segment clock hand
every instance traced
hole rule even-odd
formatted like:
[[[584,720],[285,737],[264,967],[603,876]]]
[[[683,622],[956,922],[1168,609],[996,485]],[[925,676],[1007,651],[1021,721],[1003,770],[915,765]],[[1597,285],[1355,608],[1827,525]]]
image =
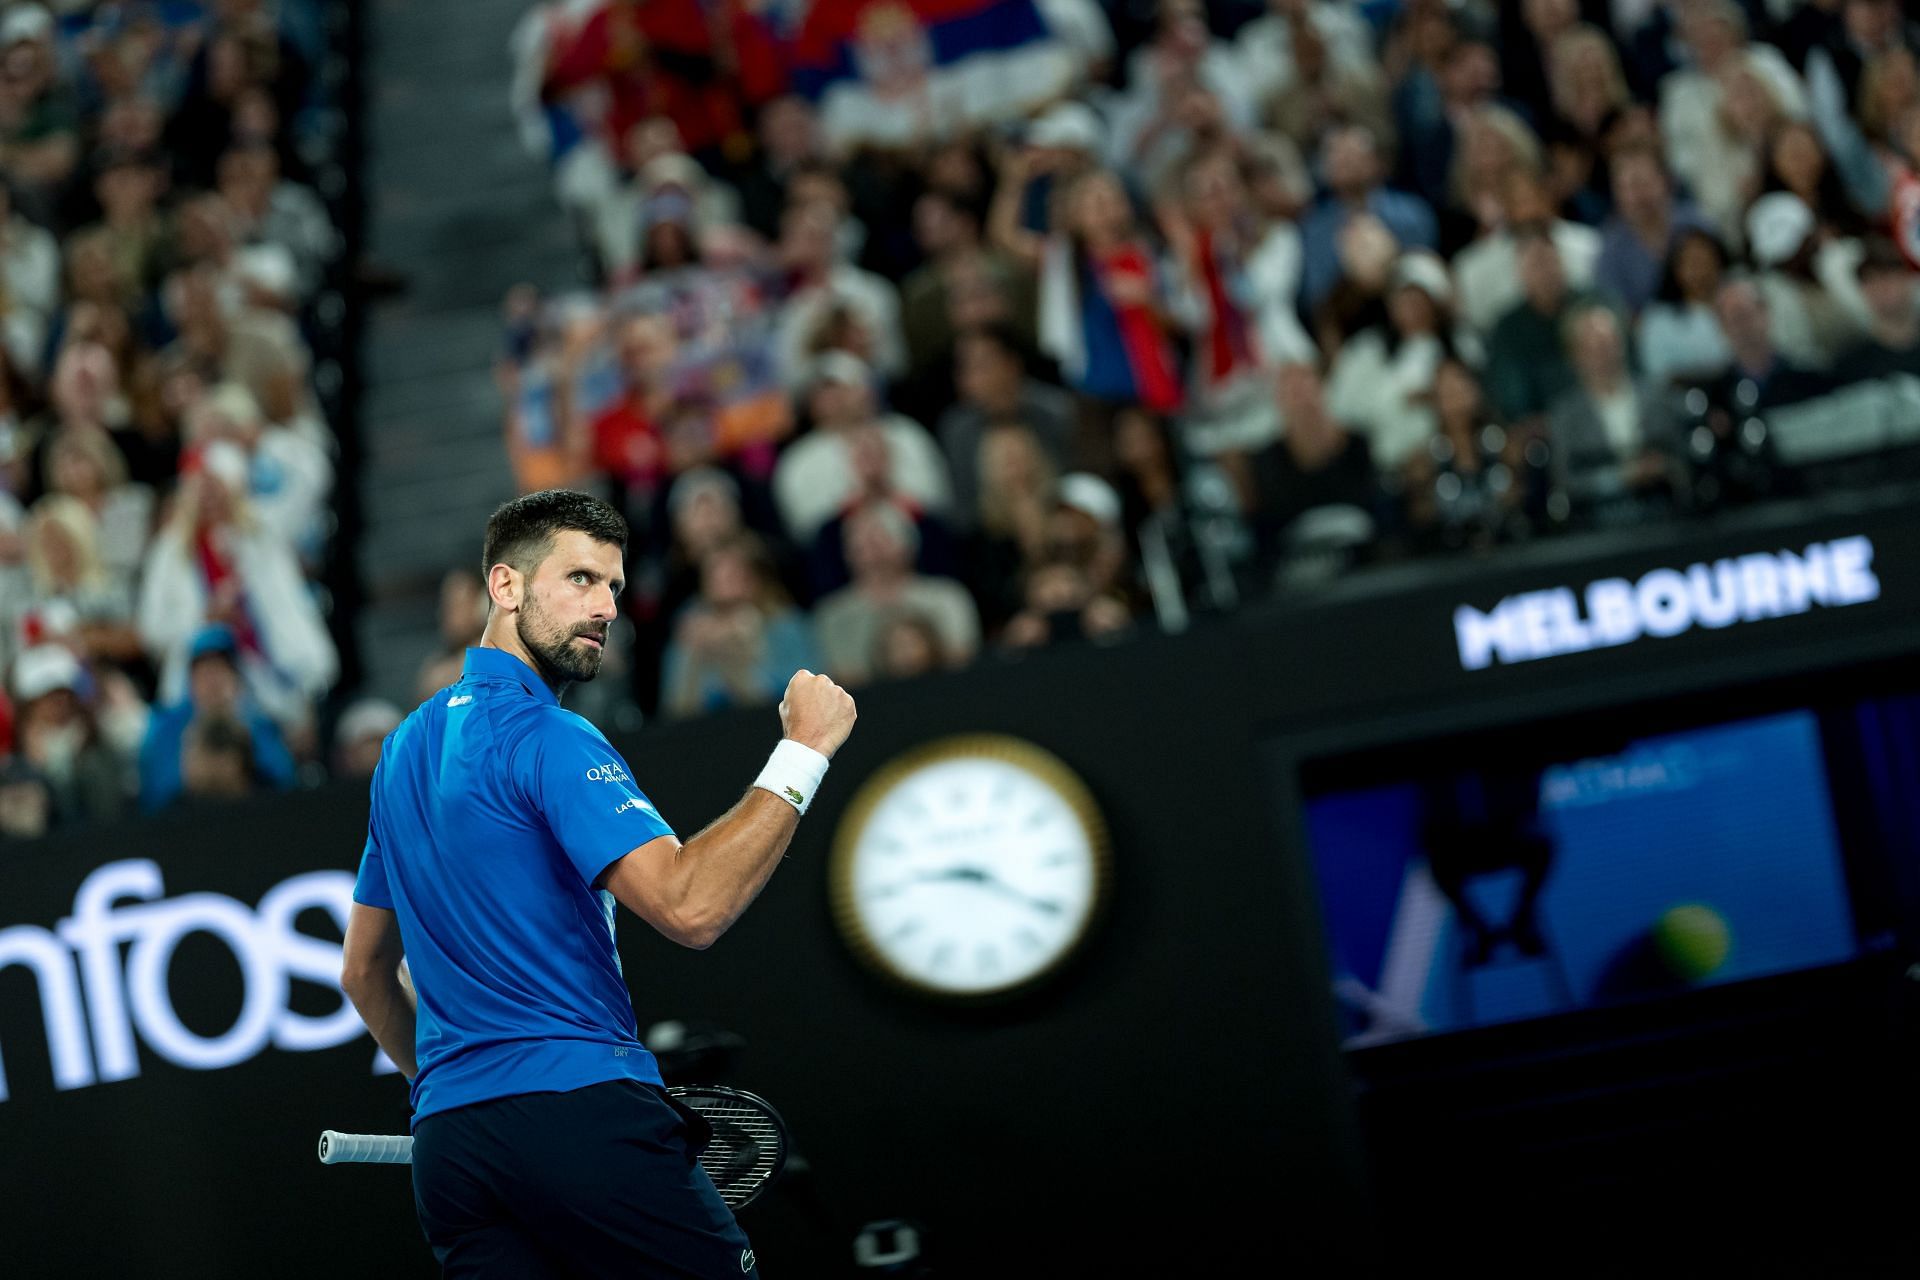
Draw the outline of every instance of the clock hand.
[[[876,896],[889,896],[920,884],[957,881],[976,884],[1014,899],[1037,910],[1050,914],[1060,914],[1063,908],[1059,902],[1049,899],[1037,898],[1023,893],[982,868],[965,866],[956,866],[942,871],[925,873],[890,885],[873,887],[869,892]]]
[[[1064,909],[1058,901],[1034,897],[1024,893],[1000,879],[982,871],[975,870],[967,879],[1045,913],[1057,915]]]

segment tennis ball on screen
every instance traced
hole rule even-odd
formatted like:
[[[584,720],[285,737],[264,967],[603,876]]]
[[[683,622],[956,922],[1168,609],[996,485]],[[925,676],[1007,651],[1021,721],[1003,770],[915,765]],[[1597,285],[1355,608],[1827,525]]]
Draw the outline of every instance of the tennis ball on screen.
[[[1671,907],[1661,915],[1651,931],[1654,944],[1663,961],[1676,975],[1690,982],[1697,982],[1711,975],[1723,965],[1731,949],[1731,932],[1723,916],[1711,907],[1700,904],[1685,904]]]

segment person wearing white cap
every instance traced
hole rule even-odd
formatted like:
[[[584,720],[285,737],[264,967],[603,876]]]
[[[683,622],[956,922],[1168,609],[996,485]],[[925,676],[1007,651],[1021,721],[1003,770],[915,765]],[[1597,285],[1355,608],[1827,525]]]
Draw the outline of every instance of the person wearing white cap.
[[[1815,216],[1802,199],[1790,192],[1778,191],[1761,196],[1747,211],[1745,225],[1749,252],[1759,270],[1758,281],[1771,315],[1775,345],[1790,361],[1809,369],[1826,370],[1863,329],[1865,311],[1854,272],[1863,252],[1857,240],[1832,238],[1817,244]]]
[[[35,3],[12,4],[0,19],[0,51],[7,59],[8,96],[13,105],[0,125],[0,166],[35,215],[50,221],[61,188],[77,166],[80,150],[73,105],[67,87],[60,83],[60,68],[53,42],[53,18],[46,8]]]
[[[371,779],[378,764],[384,739],[404,718],[399,708],[380,698],[363,698],[350,705],[337,722],[334,735],[333,776],[357,779]]]
[[[1428,251],[1411,251],[1399,255],[1391,271],[1386,297],[1387,324],[1368,327],[1341,346],[1327,382],[1327,403],[1334,417],[1368,437],[1374,462],[1384,469],[1397,468],[1433,437],[1436,420],[1430,402],[1434,377],[1441,363],[1452,351],[1450,306],[1453,288],[1444,261]]]
[[[16,714],[15,734],[21,757],[50,784],[56,823],[111,820],[122,812],[130,790],[128,762],[120,759],[102,737],[81,693],[89,686],[86,671],[72,651],[60,644],[44,643],[23,650],[13,663],[11,686]]]

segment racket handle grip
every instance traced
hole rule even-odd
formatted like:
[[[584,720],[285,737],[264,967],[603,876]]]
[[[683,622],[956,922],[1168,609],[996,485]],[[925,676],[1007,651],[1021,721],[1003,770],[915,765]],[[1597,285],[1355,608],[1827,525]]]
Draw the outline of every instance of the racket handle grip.
[[[327,1130],[319,1138],[318,1156],[322,1164],[358,1163],[410,1164],[413,1138],[406,1135],[378,1135],[350,1134]]]

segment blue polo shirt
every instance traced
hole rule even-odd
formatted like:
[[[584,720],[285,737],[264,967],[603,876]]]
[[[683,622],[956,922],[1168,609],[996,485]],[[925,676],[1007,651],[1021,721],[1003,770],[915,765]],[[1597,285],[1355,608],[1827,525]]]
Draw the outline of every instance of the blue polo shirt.
[[[411,1091],[415,1122],[438,1111],[522,1093],[567,1091],[618,1078],[661,1083],[658,1066],[641,1043],[614,942],[615,899],[593,883],[613,861],[672,830],[633,781],[624,761],[592,723],[560,707],[557,697],[528,665],[500,649],[470,648],[461,679],[424,702],[387,738],[372,784],[369,832],[354,893],[357,903],[395,911],[417,996],[417,1072]]]

